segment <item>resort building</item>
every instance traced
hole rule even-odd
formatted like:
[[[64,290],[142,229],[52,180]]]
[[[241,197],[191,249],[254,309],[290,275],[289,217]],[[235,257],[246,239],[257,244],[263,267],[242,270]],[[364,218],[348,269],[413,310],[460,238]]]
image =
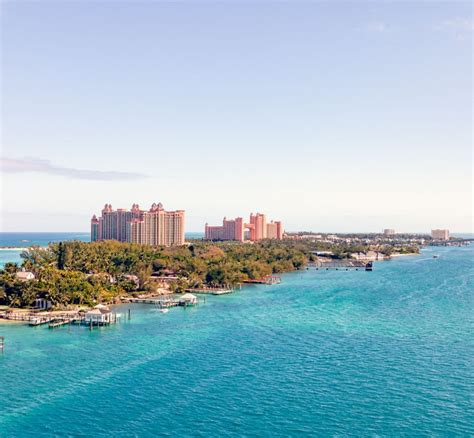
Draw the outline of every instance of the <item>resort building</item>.
[[[139,204],[133,204],[131,210],[127,210],[123,209],[113,210],[111,204],[106,204],[103,209],[100,219],[94,215],[91,220],[91,241],[112,240],[157,246],[166,246],[183,245],[185,241],[184,234],[185,214],[184,210],[166,211],[161,203],[157,204],[154,203],[148,211],[140,210]]]
[[[243,219],[239,217],[232,220],[223,219],[223,226],[210,226],[206,223],[205,230],[205,238],[208,240],[229,240],[244,241],[244,224]]]
[[[392,236],[396,234],[394,229],[384,229],[383,233],[385,237],[386,236]]]
[[[255,214],[251,213],[248,224],[244,222],[241,216],[231,220],[224,218],[222,226],[209,226],[206,222],[205,229],[205,240],[215,240],[228,241],[233,240],[242,242],[247,239],[251,241],[257,241],[265,239],[276,239],[281,240],[283,237],[283,227],[281,221],[272,221],[269,223],[266,222],[266,216],[259,213]]]
[[[447,229],[435,229],[431,230],[431,237],[435,240],[449,240],[450,238],[449,230]]]
[[[281,222],[277,221],[278,222],[270,221],[272,222],[268,223],[266,227],[267,231],[267,236],[265,236],[269,239],[278,239],[278,240],[282,239],[282,235]]]

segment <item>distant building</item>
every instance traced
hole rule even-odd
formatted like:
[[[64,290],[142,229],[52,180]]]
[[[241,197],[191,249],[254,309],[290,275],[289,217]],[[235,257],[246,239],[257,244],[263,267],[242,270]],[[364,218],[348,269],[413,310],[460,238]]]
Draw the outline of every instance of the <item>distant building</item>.
[[[190,293],[186,293],[180,298],[179,303],[180,305],[185,306],[190,306],[194,305],[198,303],[197,297],[194,295]]]
[[[133,204],[131,210],[127,210],[123,209],[113,210],[111,204],[106,204],[103,209],[100,219],[94,215],[91,220],[91,241],[110,240],[117,240],[123,242],[128,242],[156,246],[161,245],[166,246],[183,245],[185,241],[184,234],[185,214],[184,210],[168,211],[164,210],[163,206],[160,202],[159,204],[153,204],[148,211],[140,210],[138,204]]]
[[[35,279],[35,275],[31,272],[25,271],[21,271],[16,273],[16,278],[19,280],[23,281],[27,281]]]
[[[244,241],[244,226],[243,219],[239,217],[232,220],[228,220],[224,217],[223,221],[222,226],[210,226],[206,223],[205,230],[205,238],[208,240],[229,240]]]
[[[271,221],[271,222],[267,224],[267,238],[270,239],[274,239],[281,240],[283,237],[283,232],[282,223],[279,221]]]
[[[258,213],[250,215],[249,223],[245,223],[241,217],[229,220],[224,217],[222,226],[215,226],[205,225],[205,240],[217,240],[230,241],[228,240],[243,241],[247,239],[251,241],[257,241],[268,238],[281,240],[283,237],[283,227],[281,221],[272,221],[269,223],[266,222],[266,215]]]
[[[96,306],[95,305],[94,309],[88,311],[84,316],[84,320],[86,324],[101,325],[107,324],[112,322],[112,313],[110,309],[106,306],[100,304]]]
[[[39,298],[35,299],[35,306],[33,306],[37,309],[44,310],[50,310],[48,309],[52,308],[52,302],[46,299],[42,298]]]
[[[396,234],[394,229],[384,229],[383,234],[386,236],[392,236]]]
[[[431,230],[431,237],[436,240],[449,240],[450,236],[449,231],[448,229],[435,229]]]

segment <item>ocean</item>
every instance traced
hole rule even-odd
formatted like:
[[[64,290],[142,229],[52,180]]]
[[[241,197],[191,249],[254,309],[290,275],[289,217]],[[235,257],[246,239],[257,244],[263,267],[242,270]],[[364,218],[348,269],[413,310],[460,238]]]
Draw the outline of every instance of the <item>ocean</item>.
[[[473,436],[472,410],[474,345],[472,340],[474,273],[474,247],[425,248],[419,256],[402,257],[386,262],[376,262],[374,271],[301,271],[283,275],[281,285],[251,285],[231,295],[208,297],[194,308],[174,308],[164,315],[149,305],[122,305],[115,309],[124,315],[131,308],[131,321],[124,318],[120,324],[91,331],[84,327],[64,327],[55,329],[0,325],[0,335],[5,337],[5,352],[0,355],[0,437],[94,436],[98,437],[159,436],[251,436],[272,437],[297,436]]]

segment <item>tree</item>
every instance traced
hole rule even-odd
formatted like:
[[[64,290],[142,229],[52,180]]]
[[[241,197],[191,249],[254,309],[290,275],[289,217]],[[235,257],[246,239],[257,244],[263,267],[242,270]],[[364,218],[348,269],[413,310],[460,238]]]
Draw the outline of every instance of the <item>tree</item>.
[[[141,263],[136,265],[135,275],[137,276],[139,283],[139,289],[141,290],[145,290],[146,288],[150,283],[150,277],[152,273],[152,270],[150,266],[143,263]]]
[[[63,270],[65,266],[66,260],[66,256],[65,252],[66,250],[62,242],[59,242],[58,249],[57,261],[57,265],[58,269]]]
[[[5,263],[4,268],[3,268],[6,273],[14,275],[18,272],[19,268],[17,263],[10,262],[6,262],[8,263]]]

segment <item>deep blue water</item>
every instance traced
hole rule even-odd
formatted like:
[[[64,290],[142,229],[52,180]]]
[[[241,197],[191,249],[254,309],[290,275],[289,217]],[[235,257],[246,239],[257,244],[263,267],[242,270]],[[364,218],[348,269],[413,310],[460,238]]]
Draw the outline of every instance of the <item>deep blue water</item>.
[[[58,329],[0,326],[0,335],[6,336],[6,349],[0,360],[0,437],[23,436],[193,436],[470,436],[474,434],[472,423],[473,366],[472,309],[474,250],[473,246],[461,248],[429,248],[417,256],[376,263],[374,272],[304,271],[284,275],[282,284],[273,286],[249,286],[230,296],[210,297],[193,309],[174,308],[167,314],[160,314],[147,305],[119,306],[120,313],[132,308],[132,320],[111,327],[90,331],[83,327],[63,327]]]
[[[10,262],[21,263],[21,259],[20,255],[22,251],[17,249],[8,249],[11,248],[27,248],[33,246],[46,246],[51,242],[56,242],[68,240],[73,240],[90,241],[90,233],[70,232],[0,232],[0,269],[5,263]]]

